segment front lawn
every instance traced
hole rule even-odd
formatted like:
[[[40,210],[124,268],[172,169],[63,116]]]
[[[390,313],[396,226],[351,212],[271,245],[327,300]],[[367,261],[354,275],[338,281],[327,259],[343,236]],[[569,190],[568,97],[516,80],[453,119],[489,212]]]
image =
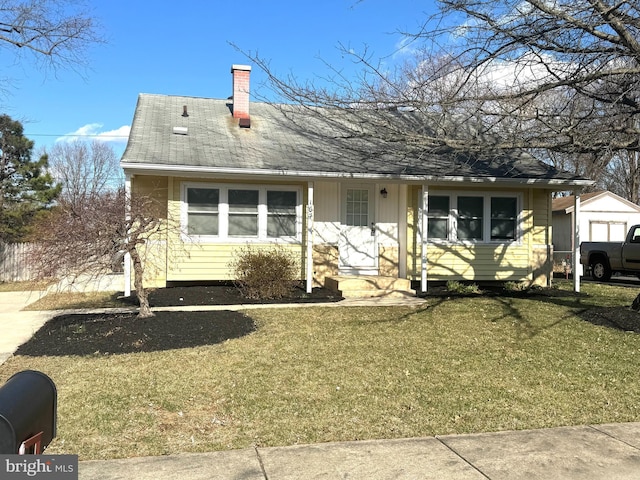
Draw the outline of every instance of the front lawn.
[[[67,336],[55,336],[56,354],[43,351],[13,357],[0,368],[0,383],[19,370],[38,369],[51,376],[59,388],[58,436],[46,453],[78,453],[81,459],[110,458],[316,442],[421,436],[597,423],[640,421],[640,335],[601,321],[593,322],[594,307],[608,307],[613,314],[632,302],[637,289],[584,284],[587,296],[562,295],[521,297],[485,296],[454,298],[429,298],[424,308],[388,307],[309,307],[245,310],[257,329],[241,337],[174,349],[160,348],[133,353],[65,355],[64,343],[74,344],[74,331],[84,332],[83,327],[73,327]],[[218,312],[209,312],[213,329]],[[181,320],[175,320],[176,335],[181,329]],[[200,317],[198,328],[208,329]]]

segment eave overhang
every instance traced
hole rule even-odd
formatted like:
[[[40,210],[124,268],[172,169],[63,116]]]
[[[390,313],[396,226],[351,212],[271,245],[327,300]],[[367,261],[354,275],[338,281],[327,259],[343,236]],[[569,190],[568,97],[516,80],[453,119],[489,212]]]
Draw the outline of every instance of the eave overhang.
[[[520,187],[545,188],[560,191],[586,187],[595,184],[592,180],[581,179],[533,178],[513,178],[470,176],[451,176],[388,174],[302,171],[235,168],[223,168],[177,165],[145,164],[123,161],[119,163],[127,175],[148,175],[194,177],[202,178],[211,177],[232,180],[247,180],[260,178],[266,181],[282,181],[284,177],[290,180],[307,181],[336,180],[381,181],[410,184],[448,185],[455,184],[494,184],[503,187]]]

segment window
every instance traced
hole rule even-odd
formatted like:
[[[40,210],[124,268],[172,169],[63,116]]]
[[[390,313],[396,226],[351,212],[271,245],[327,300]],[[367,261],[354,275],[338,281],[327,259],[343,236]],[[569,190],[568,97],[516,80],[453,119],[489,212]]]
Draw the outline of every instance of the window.
[[[187,193],[188,215],[188,233],[191,235],[218,235],[219,227],[219,189],[195,188],[190,188]]]
[[[429,239],[448,239],[449,233],[450,197],[446,196],[429,196],[428,203],[428,223],[427,234]]]
[[[267,236],[271,238],[284,237],[294,237],[296,234],[296,225],[297,217],[296,213],[297,199],[297,194],[293,191],[275,191],[267,190]]]
[[[427,228],[427,237],[429,241],[470,242],[512,242],[518,240],[520,229],[520,195],[481,193],[470,194],[453,192],[445,194],[439,192],[428,197]]]
[[[274,239],[282,239],[286,241],[301,241],[302,217],[301,192],[299,188],[286,186],[260,187],[244,185],[210,185],[195,183],[183,183],[182,194],[182,221],[186,233],[197,240],[214,241],[218,240],[235,241],[244,241]]]
[[[491,240],[515,240],[516,236],[517,220],[517,199],[512,197],[491,197]]]
[[[346,208],[346,224],[349,226],[369,226],[369,214],[368,210],[369,206],[369,191],[365,189],[347,189]]]
[[[475,196],[459,196],[457,204],[458,213],[457,236],[457,240],[483,240],[483,224],[484,202],[484,198]]]
[[[229,210],[228,217],[228,235],[236,237],[258,237],[258,216],[259,190],[228,189],[228,206]]]

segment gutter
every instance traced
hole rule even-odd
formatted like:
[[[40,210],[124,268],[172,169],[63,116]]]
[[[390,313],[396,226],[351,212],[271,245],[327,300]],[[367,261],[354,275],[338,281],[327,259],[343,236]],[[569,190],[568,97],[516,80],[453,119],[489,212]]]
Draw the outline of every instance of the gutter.
[[[152,174],[172,176],[199,177],[205,175],[215,176],[219,178],[239,179],[261,177],[266,180],[288,178],[299,180],[345,179],[360,180],[381,180],[420,184],[428,183],[433,185],[457,183],[492,184],[540,187],[555,187],[562,189],[569,187],[583,187],[593,185],[595,181],[584,179],[551,179],[482,177],[419,175],[349,173],[335,172],[291,171],[282,170],[204,167],[177,165],[142,164],[123,161],[119,165],[129,174]]]

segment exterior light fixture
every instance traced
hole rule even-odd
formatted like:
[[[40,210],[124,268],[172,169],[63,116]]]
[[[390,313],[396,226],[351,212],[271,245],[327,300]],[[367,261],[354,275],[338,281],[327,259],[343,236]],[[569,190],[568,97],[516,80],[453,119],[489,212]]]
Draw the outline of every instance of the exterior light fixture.
[[[382,187],[384,188],[381,191],[380,189],[380,193],[383,198],[387,198],[388,193],[386,189],[386,188]]]

